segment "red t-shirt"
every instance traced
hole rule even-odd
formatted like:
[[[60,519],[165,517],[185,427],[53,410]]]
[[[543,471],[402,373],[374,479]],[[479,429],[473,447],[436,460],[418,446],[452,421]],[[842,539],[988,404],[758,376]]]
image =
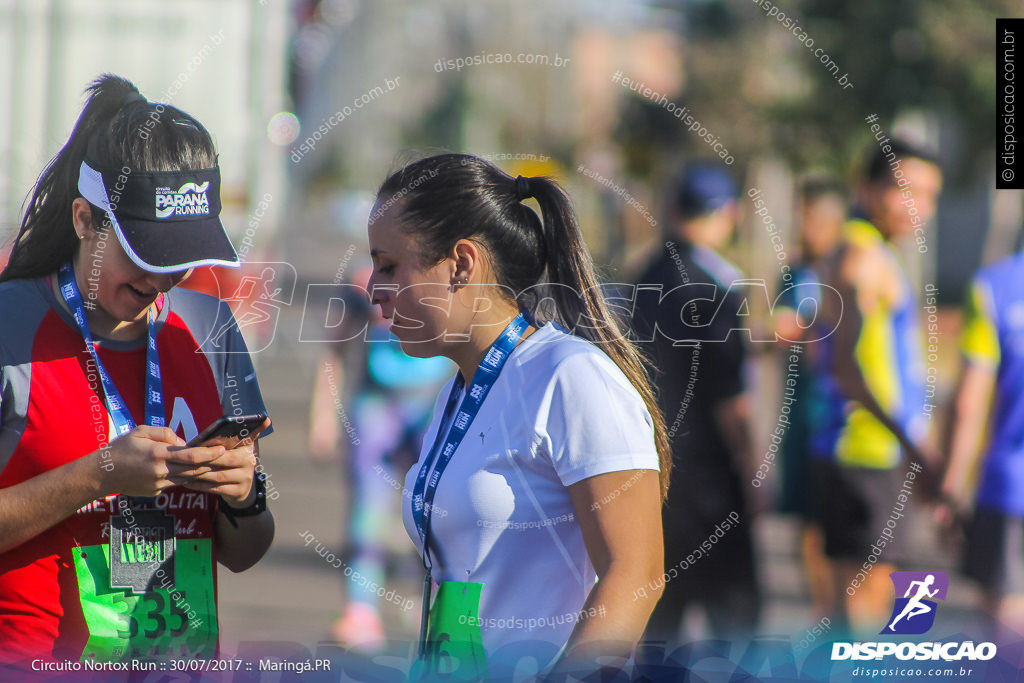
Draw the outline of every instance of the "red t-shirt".
[[[69,313],[58,305],[47,279],[0,283],[0,424],[0,489],[13,486],[96,450],[108,441],[109,417],[97,372]],[[112,604],[125,606],[124,593],[110,587],[108,578],[91,588],[82,588],[93,580],[83,573],[90,553],[110,552],[112,514],[123,517],[127,499],[111,496],[88,505],[45,532],[0,556],[0,664],[37,659],[79,660],[95,627],[87,625],[83,593],[111,593]],[[157,320],[157,343],[167,424],[186,440],[240,402],[248,413],[264,411],[251,363],[231,314],[223,302],[194,292],[176,291],[167,295]],[[175,606],[156,611],[157,602],[168,603],[171,593],[152,597],[127,630],[143,630],[158,639],[160,627],[184,632],[189,613],[202,613],[213,622],[202,627],[216,639],[216,544],[212,542],[218,497],[176,486],[138,507],[154,508],[167,525],[173,524],[178,572],[183,572],[182,559],[185,550],[203,559],[204,580],[213,590],[178,594]],[[138,425],[144,423],[145,338],[131,343],[98,341],[98,355]],[[127,559],[131,552],[146,553],[156,567],[168,546],[148,544],[127,547],[146,534],[123,536],[120,553]],[[148,652],[130,649],[120,656],[163,654],[155,647]],[[174,588],[161,568],[164,588]],[[155,610],[150,621],[145,610]]]

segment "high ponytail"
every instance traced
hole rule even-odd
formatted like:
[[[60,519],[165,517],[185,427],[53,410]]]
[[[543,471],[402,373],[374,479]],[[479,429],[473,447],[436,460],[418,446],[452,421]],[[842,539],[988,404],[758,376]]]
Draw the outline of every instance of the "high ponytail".
[[[96,136],[96,161],[106,166],[140,172],[207,168],[216,165],[216,153],[209,133],[193,118],[173,107],[148,103],[131,81],[106,73],[92,82],[86,90],[87,101],[67,142],[41,173],[30,195],[18,233],[14,239],[8,264],[0,275],[0,281],[41,276],[54,272],[63,264],[74,257],[79,247],[72,220],[72,202],[80,196],[78,189],[79,172],[91,139]],[[93,206],[92,218],[94,227],[101,230],[105,222],[104,212]]]
[[[594,343],[619,367],[640,394],[652,418],[660,464],[661,498],[667,494],[672,460],[664,420],[645,372],[643,358],[637,348],[625,338],[622,328],[610,312],[601,293],[592,261],[567,194],[552,180],[545,177],[513,178],[482,158],[470,155],[442,154],[415,161],[389,176],[377,192],[378,213],[370,217],[371,224],[387,207],[398,206],[404,223],[414,227],[424,264],[431,265],[444,259],[459,239],[475,240],[487,248],[498,285],[515,294],[519,307],[532,313],[539,324],[553,319],[577,335]],[[539,203],[542,220],[522,199],[531,196]]]
[[[584,240],[569,198],[557,183],[546,177],[527,178],[533,198],[540,206],[546,241],[548,282],[560,286],[550,287],[550,293],[555,302],[556,319],[578,335],[598,345],[624,373],[641,396],[652,418],[660,466],[660,479],[662,499],[667,495],[672,461],[666,426],[654,393],[649,383],[642,354],[625,336],[622,327],[609,310],[601,293],[592,258]],[[591,320],[592,324],[579,324]]]

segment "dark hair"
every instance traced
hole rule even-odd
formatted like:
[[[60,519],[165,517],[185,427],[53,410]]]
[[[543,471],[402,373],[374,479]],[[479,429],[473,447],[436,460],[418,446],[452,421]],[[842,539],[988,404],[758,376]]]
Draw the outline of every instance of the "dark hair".
[[[833,197],[840,200],[845,205],[848,201],[849,191],[847,187],[839,178],[827,173],[816,172],[805,175],[800,181],[798,190],[799,198],[805,202],[812,202],[825,197]]]
[[[96,135],[94,162],[105,168],[145,172],[190,170],[214,167],[217,162],[216,152],[210,135],[198,121],[175,107],[147,102],[130,81],[105,73],[86,88],[88,99],[67,142],[41,173],[32,192],[6,267],[0,275],[0,281],[43,276],[56,270],[76,255],[79,245],[72,222],[71,203],[81,195],[78,190],[79,171],[91,138]],[[92,213],[93,226],[101,230],[107,222],[103,211],[94,206]]]
[[[568,196],[554,180],[540,176],[517,180],[483,159],[470,155],[447,153],[418,160],[391,174],[377,192],[378,209],[371,221],[393,205],[407,227],[417,238],[425,264],[443,261],[460,238],[475,241],[488,251],[497,283],[513,293],[520,308],[531,313],[539,325],[551,319],[599,346],[622,371],[641,395],[654,423],[662,496],[666,495],[672,463],[664,421],[645,373],[642,355],[625,337],[621,327],[609,311],[599,288],[593,264]],[[523,195],[533,197],[539,205],[543,223],[534,210],[522,202]],[[536,287],[541,283],[561,286]]]
[[[871,183],[896,183],[891,164],[908,159],[915,159],[938,166],[939,162],[937,155],[928,149],[901,139],[893,139],[888,142],[889,152],[883,151],[883,147],[873,142],[864,168],[863,175],[864,180]]]

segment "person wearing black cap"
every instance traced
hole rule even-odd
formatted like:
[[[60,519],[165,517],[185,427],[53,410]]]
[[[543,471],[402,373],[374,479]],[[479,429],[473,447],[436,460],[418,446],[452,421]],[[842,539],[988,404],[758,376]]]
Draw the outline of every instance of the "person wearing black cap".
[[[255,442],[270,421],[241,441],[188,448],[185,443],[222,415],[265,414],[253,366],[237,328],[219,347],[211,346],[212,332],[234,321],[226,303],[194,292],[173,289],[194,266],[239,264],[220,222],[219,171],[210,134],[193,118],[172,106],[150,103],[127,81],[107,74],[90,85],[88,101],[67,143],[42,173],[32,194],[8,264],[0,276],[0,557],[0,668],[26,669],[33,662],[90,659],[110,661],[173,655],[217,655],[216,563],[238,572],[251,566],[265,553],[274,535]]]
[[[755,567],[751,526],[744,491],[751,460],[748,411],[744,375],[745,349],[739,332],[731,331],[745,326],[736,319],[740,304],[728,288],[743,274],[716,252],[730,241],[737,218],[737,189],[729,174],[718,166],[698,162],[687,166],[671,188],[664,248],[638,281],[633,326],[637,341],[657,370],[653,374],[672,447],[673,477],[662,516],[666,567],[664,593],[650,620],[645,639],[676,642],[683,612],[693,606],[703,607],[714,636],[742,638],[752,634],[759,618],[760,596]]]

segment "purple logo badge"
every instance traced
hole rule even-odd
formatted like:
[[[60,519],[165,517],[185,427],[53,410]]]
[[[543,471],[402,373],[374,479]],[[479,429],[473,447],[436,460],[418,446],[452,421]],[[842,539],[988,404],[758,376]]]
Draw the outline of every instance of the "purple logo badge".
[[[896,597],[892,613],[887,624],[880,633],[886,635],[892,634],[911,635],[924,634],[933,626],[937,605],[936,600],[946,600],[949,583],[948,575],[940,571],[921,572],[917,571],[899,571],[889,574],[895,589]]]

